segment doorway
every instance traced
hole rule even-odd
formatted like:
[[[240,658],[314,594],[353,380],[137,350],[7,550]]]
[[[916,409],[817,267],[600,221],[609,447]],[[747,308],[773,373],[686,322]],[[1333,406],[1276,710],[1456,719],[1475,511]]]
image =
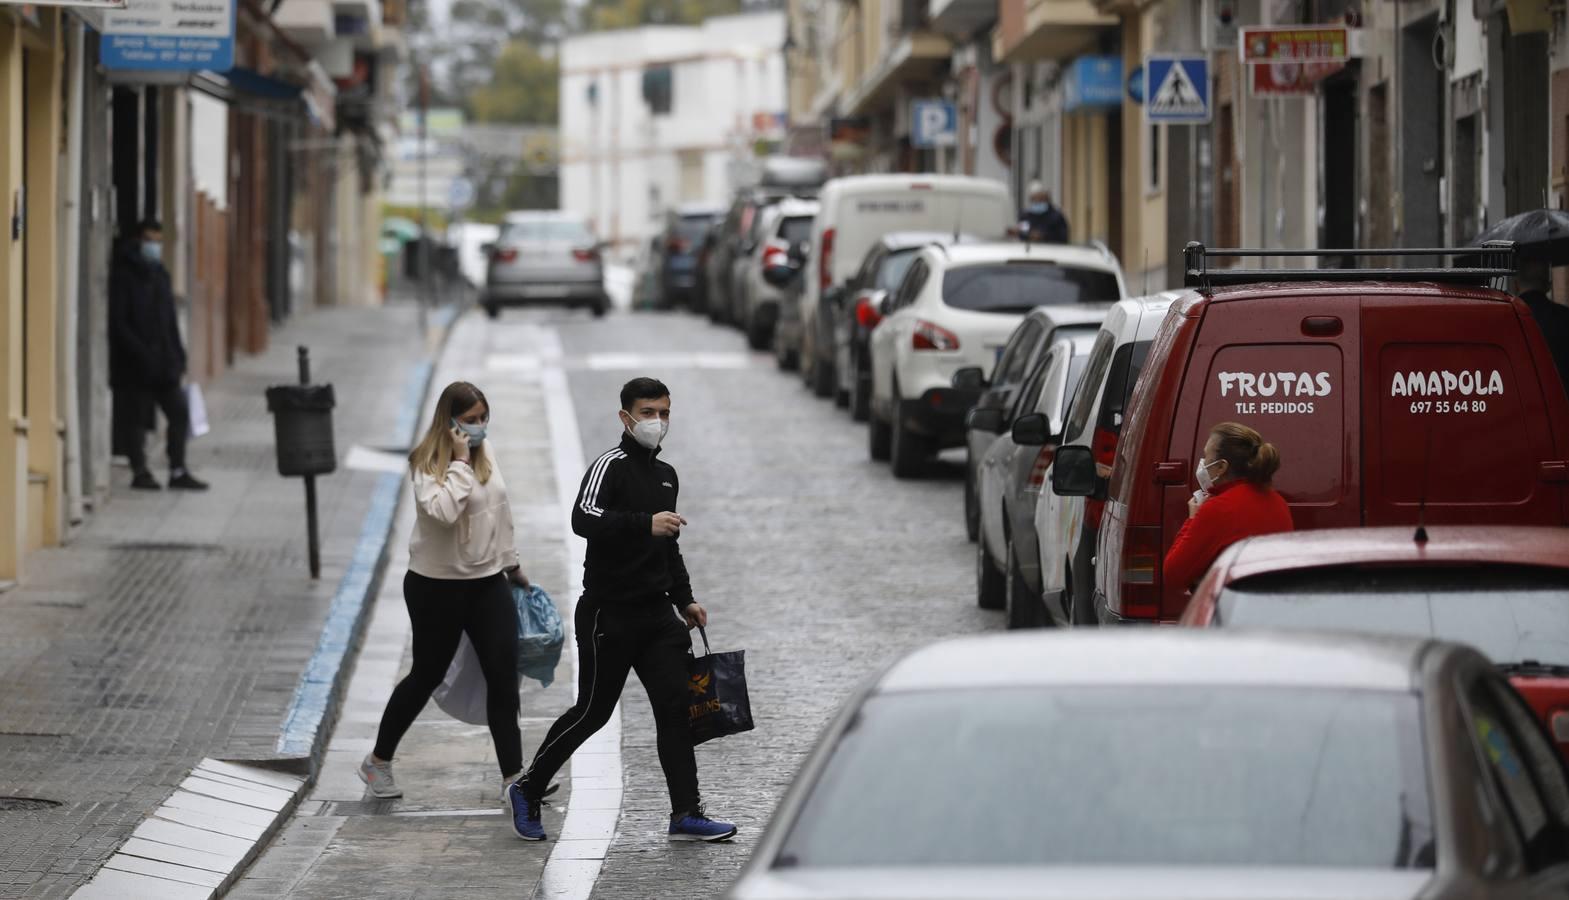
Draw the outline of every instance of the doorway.
[[[1359,146],[1358,119],[1357,73],[1353,66],[1324,83],[1322,99],[1322,182],[1320,189],[1323,205],[1318,239],[1320,248],[1358,246],[1357,221],[1359,190],[1357,174],[1357,158]],[[1340,257],[1333,260],[1323,260],[1323,265],[1341,268],[1351,268],[1357,265],[1353,257]]]
[[[1438,20],[1436,13],[1402,29],[1400,39],[1401,133],[1403,143],[1399,173],[1402,202],[1400,230],[1405,247],[1432,247],[1440,245],[1445,233],[1441,200],[1441,191],[1444,168],[1443,97],[1447,87],[1444,73],[1434,62],[1432,49],[1437,37]]]

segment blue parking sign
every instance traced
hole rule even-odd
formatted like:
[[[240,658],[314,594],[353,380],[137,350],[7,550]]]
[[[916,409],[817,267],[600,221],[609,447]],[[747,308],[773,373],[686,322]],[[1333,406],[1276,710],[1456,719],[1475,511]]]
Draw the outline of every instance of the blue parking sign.
[[[1144,68],[1145,75],[1144,104],[1146,120],[1152,123],[1203,124],[1211,121],[1211,90],[1208,56],[1201,55],[1156,54],[1146,58]]]
[[[912,102],[911,117],[911,146],[918,148],[951,147],[957,144],[958,128],[956,108],[953,103],[939,100],[916,100]]]

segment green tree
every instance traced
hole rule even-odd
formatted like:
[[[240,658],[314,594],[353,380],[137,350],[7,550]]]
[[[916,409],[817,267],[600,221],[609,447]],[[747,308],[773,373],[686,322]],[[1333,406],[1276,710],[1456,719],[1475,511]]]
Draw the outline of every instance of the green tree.
[[[514,40],[507,45],[497,57],[489,81],[472,92],[469,98],[470,110],[476,121],[521,124],[555,125],[558,120],[558,60],[544,56],[531,44],[522,40]]]

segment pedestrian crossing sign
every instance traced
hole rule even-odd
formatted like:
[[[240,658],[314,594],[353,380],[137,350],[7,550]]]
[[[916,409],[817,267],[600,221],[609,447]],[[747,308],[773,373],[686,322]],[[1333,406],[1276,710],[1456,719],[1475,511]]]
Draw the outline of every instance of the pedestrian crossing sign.
[[[1208,56],[1202,55],[1156,54],[1146,58],[1144,68],[1146,82],[1144,108],[1147,121],[1154,123],[1185,124],[1205,124],[1211,121],[1211,90]]]

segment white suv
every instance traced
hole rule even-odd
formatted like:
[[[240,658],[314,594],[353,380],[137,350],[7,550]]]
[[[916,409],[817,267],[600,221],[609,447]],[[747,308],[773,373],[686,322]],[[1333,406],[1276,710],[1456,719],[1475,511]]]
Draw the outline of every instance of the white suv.
[[[915,477],[933,452],[964,444],[964,416],[980,395],[981,385],[954,384],[954,374],[963,368],[979,368],[988,381],[999,354],[1027,313],[1040,305],[1113,302],[1125,296],[1121,268],[1105,247],[1012,243],[930,246],[919,253],[898,288],[884,300],[883,319],[871,336],[871,415],[869,421],[869,452],[873,459],[890,459],[896,477]]]

